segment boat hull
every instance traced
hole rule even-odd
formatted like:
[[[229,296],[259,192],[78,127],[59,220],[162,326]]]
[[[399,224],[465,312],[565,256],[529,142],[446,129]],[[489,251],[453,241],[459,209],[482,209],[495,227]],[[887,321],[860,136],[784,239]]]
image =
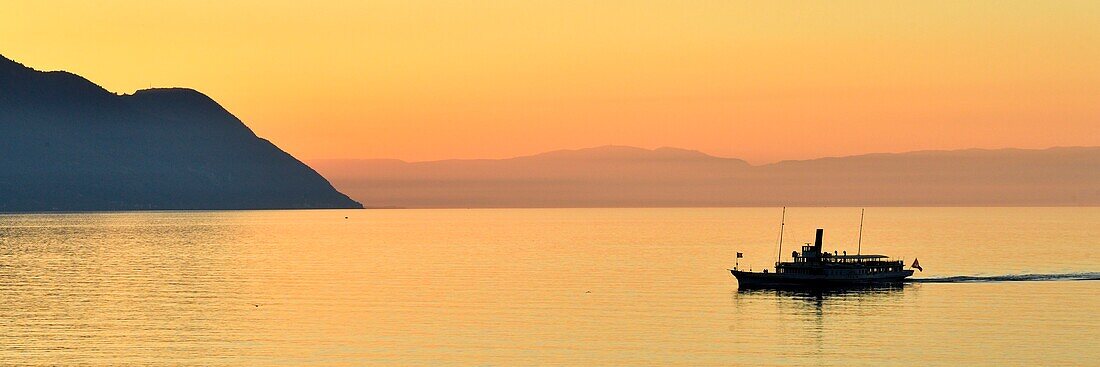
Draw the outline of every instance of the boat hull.
[[[850,277],[819,275],[807,275],[749,272],[730,269],[732,274],[737,280],[740,289],[771,288],[834,288],[857,287],[893,285],[903,283],[905,279],[913,274],[913,270],[904,270],[897,272],[883,273],[858,277]]]

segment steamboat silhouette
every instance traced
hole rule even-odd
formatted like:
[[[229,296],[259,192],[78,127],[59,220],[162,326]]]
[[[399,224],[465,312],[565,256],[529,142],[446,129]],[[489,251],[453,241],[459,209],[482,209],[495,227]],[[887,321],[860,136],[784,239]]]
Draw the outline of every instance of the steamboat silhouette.
[[[740,270],[737,266],[729,270],[737,280],[741,289],[766,288],[829,288],[896,285],[904,282],[906,278],[914,274],[914,269],[922,270],[915,259],[911,269],[906,269],[903,260],[892,259],[884,255],[866,255],[859,253],[852,255],[826,252],[822,250],[824,230],[818,227],[814,243],[802,246],[801,251],[792,251],[792,261],[787,262],[777,261],[772,272],[765,270],[758,272]],[[781,227],[779,244],[781,252],[783,224],[781,219]],[[861,214],[860,235],[860,248],[862,233],[862,216]]]

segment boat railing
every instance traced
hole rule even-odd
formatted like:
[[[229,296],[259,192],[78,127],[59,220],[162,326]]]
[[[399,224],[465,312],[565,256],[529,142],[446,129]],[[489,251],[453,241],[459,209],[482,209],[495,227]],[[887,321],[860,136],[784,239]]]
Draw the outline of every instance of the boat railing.
[[[831,256],[822,257],[822,261],[826,263],[847,264],[887,264],[904,263],[904,259],[889,257],[857,257]]]

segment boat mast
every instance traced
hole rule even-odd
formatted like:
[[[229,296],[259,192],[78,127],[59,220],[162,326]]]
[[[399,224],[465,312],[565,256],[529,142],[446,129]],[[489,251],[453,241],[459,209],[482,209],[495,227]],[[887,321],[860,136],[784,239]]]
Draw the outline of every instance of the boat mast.
[[[858,257],[861,253],[861,247],[862,231],[864,219],[864,211],[866,210],[861,208],[861,216],[859,229],[859,233],[857,243],[857,259],[859,258]]]
[[[779,248],[777,256],[777,260],[776,265],[778,266],[779,262],[781,262],[782,252],[782,248],[783,236],[785,221],[785,205],[782,209],[781,220],[781,229],[779,237]]]

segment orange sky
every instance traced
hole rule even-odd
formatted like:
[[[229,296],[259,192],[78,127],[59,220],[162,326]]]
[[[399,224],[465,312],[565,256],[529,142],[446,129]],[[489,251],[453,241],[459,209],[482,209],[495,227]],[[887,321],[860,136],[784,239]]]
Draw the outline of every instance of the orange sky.
[[[211,95],[256,131],[299,158],[397,158],[409,160],[506,157],[558,149],[614,144],[646,147],[675,146],[758,162],[875,152],[982,147],[1044,147],[1060,145],[1100,145],[1100,1],[890,1],[798,2],[766,1],[326,1],[131,1],[4,1],[0,15],[0,53],[37,69],[74,71],[113,91],[127,93],[151,86],[187,86]]]

